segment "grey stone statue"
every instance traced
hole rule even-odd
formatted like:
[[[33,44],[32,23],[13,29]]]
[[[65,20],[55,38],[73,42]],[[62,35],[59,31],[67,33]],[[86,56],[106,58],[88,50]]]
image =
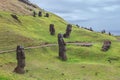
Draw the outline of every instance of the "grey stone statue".
[[[20,46],[17,46],[16,53],[17,65],[17,66],[14,70],[14,72],[21,74],[24,74],[25,72],[24,68],[25,66],[25,57],[24,48]]]
[[[55,31],[54,24],[50,24],[49,30],[51,35],[55,35]]]
[[[70,34],[72,30],[72,25],[70,24],[68,24],[66,29],[66,33],[64,34],[64,38],[66,38],[70,37]]]
[[[59,33],[58,35],[58,39],[59,51],[59,58],[65,61],[67,60],[66,51],[66,44],[63,39],[63,35]]]

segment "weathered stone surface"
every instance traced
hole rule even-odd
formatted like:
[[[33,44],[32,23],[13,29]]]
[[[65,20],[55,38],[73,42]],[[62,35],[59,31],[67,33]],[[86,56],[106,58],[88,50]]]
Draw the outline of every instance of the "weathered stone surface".
[[[106,51],[110,48],[111,44],[111,41],[107,40],[105,40],[102,47],[102,51]]]
[[[70,34],[72,30],[72,25],[70,24],[68,24],[66,29],[66,33],[62,36],[64,36],[64,38],[66,38],[70,37]]]
[[[24,74],[25,72],[24,68],[25,66],[25,57],[24,48],[20,46],[17,46],[16,53],[17,65],[17,66],[14,70],[14,72],[21,74]]]
[[[49,30],[51,35],[55,35],[55,31],[54,24],[50,24]]]
[[[59,33],[58,35],[58,39],[59,51],[59,58],[65,61],[67,60],[66,51],[66,44],[63,39],[63,35]]]

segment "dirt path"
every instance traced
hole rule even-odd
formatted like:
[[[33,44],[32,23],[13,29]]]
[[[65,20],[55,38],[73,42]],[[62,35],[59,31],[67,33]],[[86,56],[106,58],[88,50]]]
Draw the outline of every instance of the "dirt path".
[[[67,42],[67,45],[73,45],[82,46],[89,47],[93,45],[93,43],[84,43],[80,42],[82,43],[78,42],[69,42],[71,43]],[[34,46],[23,48],[26,50],[30,49],[34,49],[38,48],[45,47],[57,46],[59,44],[44,44],[39,46]],[[0,54],[12,52],[17,51],[15,49],[13,50],[0,51]]]

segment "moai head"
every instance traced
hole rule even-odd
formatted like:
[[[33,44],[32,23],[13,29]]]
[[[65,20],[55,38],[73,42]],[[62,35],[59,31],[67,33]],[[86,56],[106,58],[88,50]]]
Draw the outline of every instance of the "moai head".
[[[59,51],[59,58],[63,60],[64,61],[68,60],[67,59],[66,52],[66,46],[65,48],[66,45],[63,39],[63,35],[59,33],[58,35],[58,39]]]
[[[58,44],[61,45],[59,44],[63,43],[63,36],[60,32],[58,35]]]
[[[43,12],[39,11],[38,16],[41,17],[42,17],[42,13]]]
[[[66,38],[70,37],[70,34],[72,30],[72,25],[70,24],[68,24],[66,29],[66,33],[62,36],[64,36],[64,38]]]
[[[22,46],[18,45],[16,50],[18,54],[19,53],[24,53],[24,48]]]
[[[54,24],[50,24],[49,30],[51,35],[55,35],[55,31]]]

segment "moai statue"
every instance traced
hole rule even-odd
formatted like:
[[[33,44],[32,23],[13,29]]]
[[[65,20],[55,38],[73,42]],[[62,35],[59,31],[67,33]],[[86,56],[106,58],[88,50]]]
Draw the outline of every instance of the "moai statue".
[[[102,47],[102,51],[106,51],[110,48],[111,44],[111,41],[107,40],[105,40]]]
[[[12,15],[10,16],[19,22],[21,22],[18,17],[18,16],[14,14],[10,14]]]
[[[17,46],[16,53],[17,65],[17,66],[14,70],[14,72],[21,74],[24,74],[25,72],[24,68],[25,66],[25,57],[24,48],[20,46]]]
[[[54,24],[50,24],[49,30],[51,35],[55,35],[55,31]]]
[[[63,60],[64,61],[68,60],[67,59],[66,52],[66,44],[63,39],[63,35],[59,33],[58,35],[58,39],[59,51],[59,58]]]
[[[68,24],[66,29],[66,33],[62,36],[64,36],[64,38],[66,38],[70,37],[70,34],[72,30],[72,25],[70,24]]]
[[[33,15],[33,17],[36,17],[36,12],[34,10]]]
[[[102,35],[103,34],[107,32],[104,30],[101,31]]]
[[[43,12],[39,11],[38,16],[41,17],[42,17],[42,13]]]
[[[92,31],[93,31],[92,27],[91,26],[89,30]]]
[[[111,36],[112,34],[109,32],[108,34]]]
[[[49,17],[49,13],[46,13],[45,17]]]

